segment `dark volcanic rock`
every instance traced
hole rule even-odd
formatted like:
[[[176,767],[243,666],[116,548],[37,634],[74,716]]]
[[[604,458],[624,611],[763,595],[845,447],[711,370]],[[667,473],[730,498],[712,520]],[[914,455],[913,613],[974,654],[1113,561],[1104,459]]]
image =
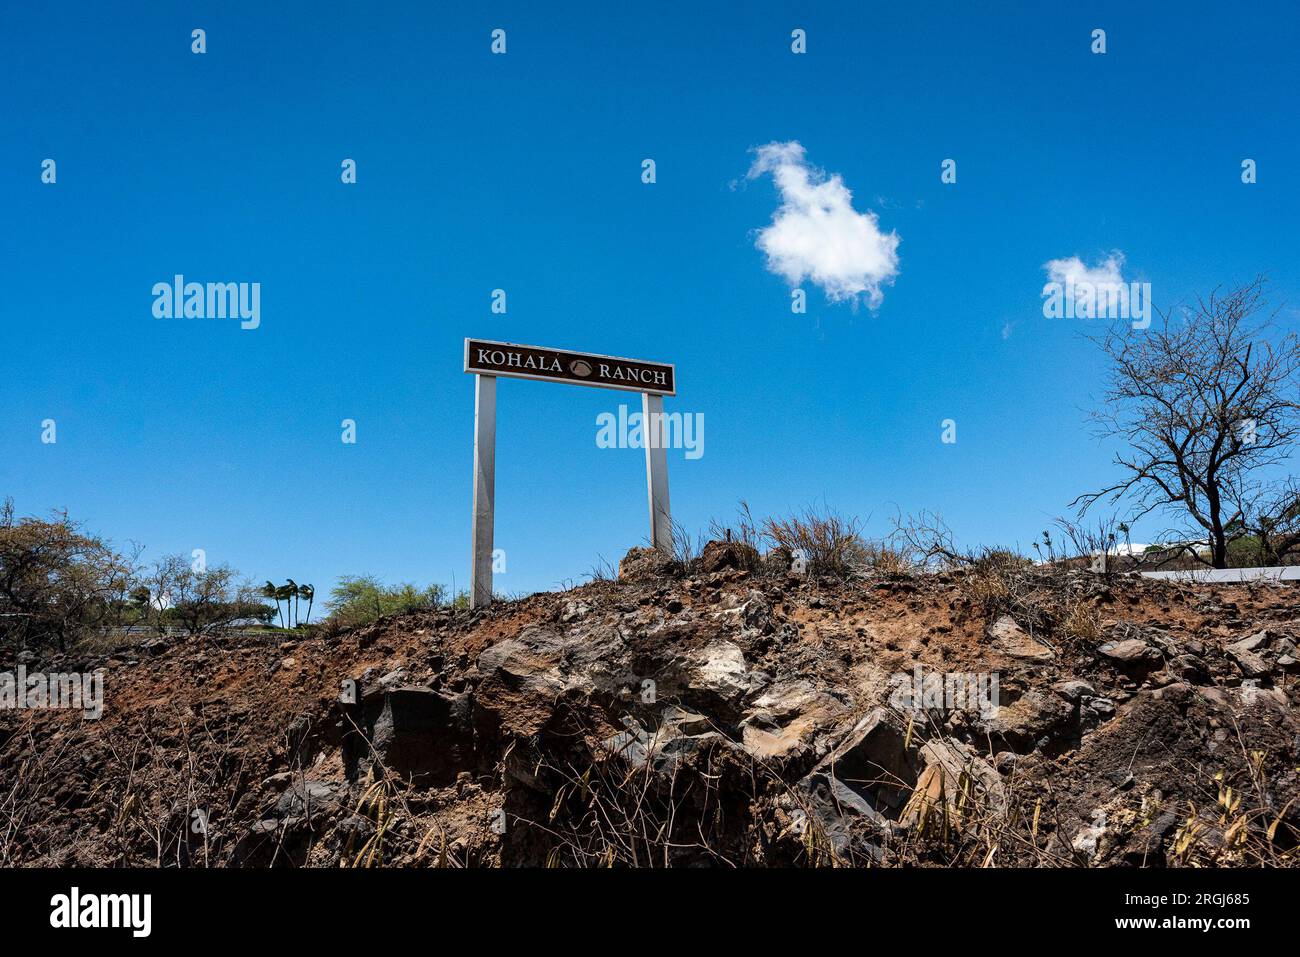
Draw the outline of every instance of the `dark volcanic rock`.
[[[700,573],[709,574],[719,572],[727,568],[744,569],[754,568],[760,562],[760,556],[752,546],[739,542],[714,540],[707,543],[703,549],[696,565]]]
[[[360,706],[360,719],[368,749],[358,749],[350,776],[355,779],[369,762],[377,762],[382,771],[423,786],[443,786],[455,780],[457,773],[475,763],[471,694],[448,695],[425,688],[404,686],[378,689],[364,696]]]

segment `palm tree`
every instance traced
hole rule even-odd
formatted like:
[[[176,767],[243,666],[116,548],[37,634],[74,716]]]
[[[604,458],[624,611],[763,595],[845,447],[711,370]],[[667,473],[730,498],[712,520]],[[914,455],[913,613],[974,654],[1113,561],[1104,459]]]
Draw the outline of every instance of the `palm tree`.
[[[275,595],[277,599],[285,601],[285,611],[287,616],[289,609],[289,603],[293,595],[293,591],[288,584],[275,588]]]
[[[307,614],[307,619],[306,623],[310,625],[310,618],[314,596],[314,586],[310,584],[304,584],[297,587],[300,595],[309,601],[309,606]]]
[[[1132,545],[1130,536],[1131,534],[1131,528],[1127,522],[1121,522],[1118,526],[1119,531],[1123,534],[1130,558],[1132,557]]]
[[[260,593],[263,597],[275,600],[276,604],[277,613],[280,613],[279,602],[280,596],[279,591],[269,579],[262,588]],[[281,612],[281,622],[283,628],[283,616]]]
[[[294,602],[293,613],[293,627],[298,627],[298,601],[299,589],[296,583],[291,579],[287,579],[287,583],[286,587]]]

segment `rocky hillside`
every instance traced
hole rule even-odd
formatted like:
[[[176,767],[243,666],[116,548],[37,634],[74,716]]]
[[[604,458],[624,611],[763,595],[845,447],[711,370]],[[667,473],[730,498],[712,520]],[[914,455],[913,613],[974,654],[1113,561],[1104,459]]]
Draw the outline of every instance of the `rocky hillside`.
[[[1292,585],[1198,586],[988,563],[960,572],[838,581],[807,579],[771,563],[750,572],[738,547],[714,542],[688,574],[638,550],[623,561],[620,579],[501,604],[486,612],[451,610],[385,619],[359,630],[274,644],[232,637],[189,644],[156,639],[106,655],[26,660],[28,671],[104,671],[105,709],[100,721],[52,711],[0,712],[0,865],[407,866],[1138,865],[1287,865],[1300,857],[1300,725],[1296,709],[1300,611]]]

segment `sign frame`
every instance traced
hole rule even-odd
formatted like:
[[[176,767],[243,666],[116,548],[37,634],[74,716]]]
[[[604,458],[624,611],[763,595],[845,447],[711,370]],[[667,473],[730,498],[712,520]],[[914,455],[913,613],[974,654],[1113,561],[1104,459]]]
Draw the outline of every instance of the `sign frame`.
[[[498,377],[519,378],[642,393],[642,441],[645,451],[651,546],[671,556],[675,548],[669,496],[666,448],[667,423],[663,410],[664,395],[676,395],[676,365],[477,339],[465,338],[464,371],[475,375],[475,385],[470,608],[486,608],[492,600],[495,482],[496,382]],[[486,370],[475,367],[470,361],[471,343],[500,346],[583,359],[603,359],[668,370],[670,390],[648,389],[635,385],[515,372],[511,368]]]

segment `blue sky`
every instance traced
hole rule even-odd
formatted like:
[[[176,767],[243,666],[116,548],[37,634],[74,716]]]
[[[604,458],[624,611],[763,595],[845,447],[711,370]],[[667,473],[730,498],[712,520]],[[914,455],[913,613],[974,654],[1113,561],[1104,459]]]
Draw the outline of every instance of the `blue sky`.
[[[1180,5],[1176,13],[1128,4],[940,4],[565,5],[493,4],[471,13],[424,4],[78,4],[10,7],[0,23],[0,59],[6,64],[0,132],[5,347],[0,372],[0,489],[26,515],[63,507],[114,542],[143,542],[146,558],[198,548],[254,578],[311,580],[323,594],[340,574],[373,573],[389,579],[468,585],[473,383],[460,369],[465,335],[675,362],[680,390],[667,409],[705,414],[705,455],[668,457],[675,519],[698,530],[745,498],[760,516],[823,502],[883,532],[893,508],[940,510],[963,543],[1029,543],[1073,498],[1116,474],[1082,420],[1102,367],[1087,334],[1097,322],[1043,318],[1040,295],[1047,260],[1077,256],[1090,265],[1121,250],[1125,280],[1149,282],[1157,307],[1266,271],[1287,329],[1300,317],[1297,101],[1300,23],[1290,4]],[[503,379],[498,390],[497,543],[508,557],[497,588],[518,593],[582,578],[601,556],[614,561],[647,534],[643,452],[596,447],[596,415],[638,402],[635,394]],[[755,245],[781,201],[771,175],[746,179],[758,146],[799,142],[810,165],[841,177],[855,209],[898,237],[896,273],[876,307],[829,298],[809,280],[807,314],[791,314],[789,286]],[[179,272],[191,280],[260,282],[261,325],[153,318],[151,288]],[[507,54],[489,52],[492,29],[507,30]],[[1107,54],[1090,53],[1092,29],[1107,30]],[[1242,158],[1257,160],[1258,183],[1241,183]],[[792,29],[807,30],[807,54],[790,52]],[[357,184],[339,182],[344,158],[357,160]],[[958,183],[940,183],[943,159],[957,160]],[[191,53],[191,29],[207,30],[207,53]],[[508,313],[490,312],[492,289],[506,289]],[[957,420],[957,443],[940,442],[943,419]],[[358,423],[354,446],[339,441],[344,418]],[[41,183],[43,159],[57,160],[57,183]],[[41,421],[57,421],[57,443],[41,443]],[[642,159],[655,159],[657,183],[641,183]]]

